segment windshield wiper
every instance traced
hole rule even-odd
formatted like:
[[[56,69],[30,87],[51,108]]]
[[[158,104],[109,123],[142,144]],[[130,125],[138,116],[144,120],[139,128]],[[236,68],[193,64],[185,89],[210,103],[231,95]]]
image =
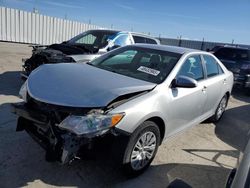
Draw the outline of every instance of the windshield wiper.
[[[89,61],[85,63],[91,66],[96,66]]]

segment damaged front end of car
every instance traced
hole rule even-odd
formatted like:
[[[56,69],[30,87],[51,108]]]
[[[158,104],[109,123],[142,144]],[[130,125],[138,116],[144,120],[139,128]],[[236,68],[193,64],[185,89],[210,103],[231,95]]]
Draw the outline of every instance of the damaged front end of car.
[[[97,142],[111,138],[126,143],[131,133],[126,132],[119,127],[120,123],[126,116],[125,111],[114,111],[117,107],[127,102],[148,92],[154,88],[155,84],[126,77],[97,68],[87,64],[69,64],[43,65],[34,71],[25,82],[21,88],[19,94],[23,101],[22,102],[13,104],[13,112],[18,116],[17,127],[17,131],[25,130],[36,141],[46,150],[46,159],[49,161],[58,161],[64,164],[69,162],[73,159],[79,157],[82,151],[87,148],[88,149],[94,148]],[[100,76],[103,79],[96,79],[96,75]]]
[[[13,104],[13,113],[19,116],[18,118],[16,131],[21,131],[25,130],[28,134],[46,150],[46,161],[58,161],[64,164],[68,163],[72,160],[80,156],[79,152],[83,147],[91,149],[95,140],[107,136],[121,136],[118,130],[113,129],[118,122],[122,119],[125,114],[124,113],[114,114],[109,114],[101,109],[79,108],[65,107],[47,104],[37,101],[29,96],[27,96],[27,102],[24,102]]]
[[[22,78],[27,79],[31,72],[35,69],[41,65],[45,64],[66,63],[73,63],[75,62],[73,58],[68,56],[64,53],[62,51],[56,50],[50,47],[45,48],[47,49],[36,50],[34,51],[33,49],[33,53],[31,57],[26,59],[22,59],[23,66],[22,64],[23,70],[21,74]]]
[[[41,65],[46,64],[67,63],[75,63],[76,61],[70,56],[75,55],[77,55],[82,54],[82,55],[86,54],[87,55],[91,54],[95,54],[97,53],[99,49],[87,47],[85,45],[75,44],[61,43],[63,44],[54,44],[47,46],[33,46],[32,55],[30,58],[22,59],[23,66],[22,64],[23,70],[21,76],[24,80],[27,79],[31,72]]]

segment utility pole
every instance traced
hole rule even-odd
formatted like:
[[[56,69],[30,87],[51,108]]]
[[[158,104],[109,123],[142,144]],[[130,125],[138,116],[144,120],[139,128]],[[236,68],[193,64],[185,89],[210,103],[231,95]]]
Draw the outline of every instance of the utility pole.
[[[33,8],[33,13],[38,14],[39,12],[37,6],[37,0],[35,0]]]
[[[179,37],[179,42],[178,46],[181,46],[181,42],[182,36],[181,34]]]
[[[201,50],[203,50],[204,44],[204,37],[203,37],[201,45]]]
[[[67,13],[65,13],[64,18],[66,21],[67,19]]]

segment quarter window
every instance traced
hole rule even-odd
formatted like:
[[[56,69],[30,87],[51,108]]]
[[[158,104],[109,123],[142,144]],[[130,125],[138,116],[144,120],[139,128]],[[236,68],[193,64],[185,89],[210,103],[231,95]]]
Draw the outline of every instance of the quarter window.
[[[149,44],[156,44],[158,43],[154,40],[149,38],[146,38],[146,43]]]
[[[220,66],[215,59],[211,56],[207,55],[203,55],[204,61],[206,67],[207,75],[208,78],[211,77],[218,75],[223,73],[223,71]]]
[[[137,36],[133,36],[134,42],[137,43],[146,43],[146,41],[144,37]]]
[[[148,38],[139,36],[133,36],[134,42],[137,43],[142,43],[153,44],[157,44],[157,42],[153,39]]]
[[[191,56],[187,58],[187,59],[182,66],[178,74],[178,76],[186,76],[194,79],[198,81],[204,79],[204,75],[203,70],[201,59],[199,55],[195,56]]]

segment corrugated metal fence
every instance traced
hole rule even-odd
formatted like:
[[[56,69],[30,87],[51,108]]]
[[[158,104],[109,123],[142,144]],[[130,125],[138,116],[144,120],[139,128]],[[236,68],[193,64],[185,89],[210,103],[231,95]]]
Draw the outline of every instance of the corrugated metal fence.
[[[35,13],[28,12],[20,10],[3,7],[0,7],[0,41],[5,41],[25,43],[36,44],[44,44],[44,45],[56,43],[60,43],[67,40],[80,33],[90,29],[96,29],[100,27],[94,25],[88,24],[52,17],[47,16]],[[215,46],[228,44],[226,43],[221,43],[201,41],[185,40],[179,39],[161,38],[160,40],[162,44],[168,45],[185,47],[203,50],[211,49]],[[239,46],[250,48],[250,46],[246,45],[236,45]]]
[[[235,44],[223,43],[216,42],[198,41],[190,40],[176,39],[164,38],[160,38],[161,44],[163,44],[173,46],[178,46],[183,47],[196,49],[203,50],[207,50],[207,49],[211,50],[213,47],[221,45],[237,46],[242,47],[249,48],[250,50],[250,45]]]
[[[0,7],[0,41],[7,41],[24,43],[39,44],[43,44],[45,45],[55,43],[59,43],[69,39],[84,31],[91,29],[96,29],[100,27],[94,25],[86,24],[74,21],[67,20],[43,15],[4,7]]]

